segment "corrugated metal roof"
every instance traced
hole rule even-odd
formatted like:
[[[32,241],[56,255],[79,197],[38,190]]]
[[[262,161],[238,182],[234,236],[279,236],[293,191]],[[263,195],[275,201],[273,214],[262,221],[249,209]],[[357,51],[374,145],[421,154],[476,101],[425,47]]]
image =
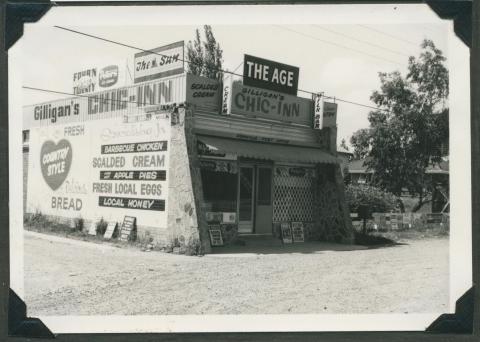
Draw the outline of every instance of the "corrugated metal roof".
[[[200,136],[199,134],[198,139],[207,145],[213,150],[225,153],[233,153],[240,157],[277,161],[305,163],[338,163],[341,161],[336,157],[316,148],[296,146],[262,143],[208,136]]]

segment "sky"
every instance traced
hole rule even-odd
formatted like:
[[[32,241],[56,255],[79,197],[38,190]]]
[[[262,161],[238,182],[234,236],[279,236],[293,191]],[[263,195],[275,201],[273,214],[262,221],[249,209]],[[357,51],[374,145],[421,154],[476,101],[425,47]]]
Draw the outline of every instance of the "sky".
[[[422,39],[429,38],[447,55],[447,43],[448,23],[440,20],[433,22],[430,17],[425,22],[382,24],[351,20],[347,23],[335,24],[312,20],[308,23],[300,24],[295,19],[290,22],[270,20],[267,24],[233,24],[202,22],[212,25],[214,35],[223,50],[224,69],[243,73],[243,55],[248,54],[299,67],[299,89],[315,92],[324,92],[327,96],[338,97],[338,145],[344,137],[348,143],[351,135],[358,129],[368,127],[368,113],[372,109],[339,101],[344,100],[374,106],[370,99],[371,92],[379,87],[378,72],[391,72],[397,70],[405,75],[409,55],[418,56]],[[133,56],[137,50],[113,44],[70,32],[48,25],[28,25],[22,40],[22,85],[27,86],[71,93],[73,73],[92,67],[101,67],[111,64],[126,64],[133,71]],[[193,40],[196,27],[203,31],[201,23],[190,25],[80,25],[76,22],[70,27],[68,23],[61,26],[144,49],[151,49],[181,40]],[[23,90],[23,104],[28,105],[68,96],[28,90]],[[307,93],[298,92],[298,96],[311,97]]]

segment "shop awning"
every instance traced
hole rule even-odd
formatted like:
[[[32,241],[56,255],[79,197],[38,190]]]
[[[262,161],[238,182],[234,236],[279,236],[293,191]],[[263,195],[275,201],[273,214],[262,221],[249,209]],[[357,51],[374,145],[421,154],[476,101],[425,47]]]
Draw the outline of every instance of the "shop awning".
[[[206,144],[209,149],[218,153],[228,153],[235,154],[239,157],[288,162],[309,163],[338,163],[341,161],[336,157],[316,148],[296,146],[272,144],[268,143],[254,142],[232,139],[208,136],[198,136],[198,140]]]

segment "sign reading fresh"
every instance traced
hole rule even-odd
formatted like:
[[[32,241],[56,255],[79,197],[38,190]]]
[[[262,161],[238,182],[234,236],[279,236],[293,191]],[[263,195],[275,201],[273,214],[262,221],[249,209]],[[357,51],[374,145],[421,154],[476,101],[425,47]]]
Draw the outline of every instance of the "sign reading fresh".
[[[292,95],[297,95],[299,74],[299,68],[297,67],[245,54],[244,57],[244,85],[267,89]]]

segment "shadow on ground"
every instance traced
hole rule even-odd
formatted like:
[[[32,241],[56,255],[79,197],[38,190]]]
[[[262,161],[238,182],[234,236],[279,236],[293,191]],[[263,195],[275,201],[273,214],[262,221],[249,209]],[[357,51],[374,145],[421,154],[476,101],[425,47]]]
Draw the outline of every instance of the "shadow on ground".
[[[240,253],[260,255],[271,254],[299,253],[304,254],[312,254],[333,251],[337,252],[374,249],[399,246],[404,244],[392,242],[387,244],[368,246],[356,244],[351,245],[322,242],[305,242],[289,244],[283,244],[280,239],[242,239],[238,244],[220,247],[212,247],[212,254],[220,255],[225,254],[242,254]]]

